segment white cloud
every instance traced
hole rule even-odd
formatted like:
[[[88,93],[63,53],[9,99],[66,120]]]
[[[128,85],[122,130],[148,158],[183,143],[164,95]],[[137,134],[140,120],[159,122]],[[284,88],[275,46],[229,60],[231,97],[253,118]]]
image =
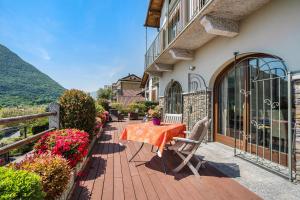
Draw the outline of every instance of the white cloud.
[[[49,60],[51,60],[51,58],[47,50],[43,48],[38,48],[37,51],[38,51],[41,58],[48,61]]]

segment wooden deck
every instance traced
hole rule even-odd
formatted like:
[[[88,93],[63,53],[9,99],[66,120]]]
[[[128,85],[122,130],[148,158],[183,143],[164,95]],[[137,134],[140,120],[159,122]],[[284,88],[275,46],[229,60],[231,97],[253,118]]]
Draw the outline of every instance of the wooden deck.
[[[162,167],[160,159],[153,153],[151,153],[151,145],[145,145],[143,149],[135,159],[135,162],[128,162],[128,158],[137,150],[139,144],[135,142],[127,142],[124,147],[119,145],[119,134],[128,122],[112,122],[106,129],[101,138],[95,146],[93,150],[92,156],[85,170],[78,179],[77,184],[73,193],[70,199],[99,199],[108,200],[112,199],[119,200],[126,199],[130,200],[137,199],[175,199],[173,200],[186,199],[196,200],[203,199],[260,199],[259,197],[232,179],[225,176],[221,173],[208,165],[205,169],[200,169],[201,178],[196,178],[186,169],[179,174],[173,174],[170,169],[173,169],[178,163],[178,157],[167,151],[164,154],[168,171],[167,175],[163,173]],[[136,120],[135,123],[140,123]]]

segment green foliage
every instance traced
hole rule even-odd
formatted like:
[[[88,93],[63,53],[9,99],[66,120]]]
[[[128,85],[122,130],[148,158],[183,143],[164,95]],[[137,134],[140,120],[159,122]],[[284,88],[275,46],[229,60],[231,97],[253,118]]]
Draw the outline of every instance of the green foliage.
[[[145,105],[146,109],[147,112],[149,109],[153,109],[160,104],[158,102],[150,101],[144,101],[139,103],[143,103]]]
[[[98,104],[98,103],[95,104],[97,115],[98,116],[102,115],[105,111],[104,107],[103,106]]]
[[[88,132],[92,136],[96,120],[96,110],[95,103],[92,97],[82,91],[74,89],[70,90],[68,90],[64,92],[64,94],[60,97],[59,102],[61,106],[61,114],[60,112],[61,122],[62,128],[74,128]]]
[[[148,111],[148,115],[153,118],[161,118],[161,110],[159,106],[157,106],[153,109],[149,109]]]
[[[112,98],[113,94],[111,89],[109,88],[100,88],[97,92],[97,99],[105,99],[110,100]]]
[[[0,45],[0,107],[7,107],[23,105],[36,105],[47,104],[56,100],[61,95],[64,90],[65,89],[48,76],[37,69],[33,66],[23,60],[17,55],[4,46]]]
[[[10,153],[11,156],[17,156],[22,155],[29,152],[33,149],[34,144],[32,143],[28,143],[30,144],[23,145],[22,147],[15,149],[11,150]],[[23,137],[13,137],[11,138],[5,138],[0,140],[0,144],[7,145],[14,143],[23,139],[25,138]]]
[[[46,106],[42,105],[40,106],[28,106],[14,107],[2,108],[0,111],[0,118],[4,118],[20,116],[36,114],[43,113],[46,111]],[[48,120],[47,118],[42,118],[40,119],[30,120],[20,124],[21,123],[13,123],[4,125],[8,127],[20,125],[29,127],[30,128],[34,126],[37,126],[41,124],[45,124]]]
[[[106,99],[97,99],[97,104],[101,105],[106,111],[109,111],[109,107],[110,109],[109,105],[109,101]]]
[[[124,109],[124,105],[120,103],[114,102],[115,103],[111,103],[111,108],[116,109],[120,112],[123,113]]]
[[[71,173],[71,169],[68,164],[67,160],[66,160],[60,156],[47,154],[43,154],[32,157],[28,157],[19,164],[14,164],[11,166],[19,170],[24,170],[36,173],[41,177],[42,181],[43,189],[46,194],[45,199],[55,199],[59,197],[63,192],[66,188],[67,184],[68,184]]]
[[[131,103],[129,106],[129,112],[137,112],[141,115],[144,115],[147,111],[146,107],[144,103]]]
[[[0,199],[3,200],[19,199],[26,200],[37,200],[44,199],[45,194],[44,193],[42,189],[41,178],[41,177],[34,173],[22,170],[15,170],[10,168],[0,167]]]

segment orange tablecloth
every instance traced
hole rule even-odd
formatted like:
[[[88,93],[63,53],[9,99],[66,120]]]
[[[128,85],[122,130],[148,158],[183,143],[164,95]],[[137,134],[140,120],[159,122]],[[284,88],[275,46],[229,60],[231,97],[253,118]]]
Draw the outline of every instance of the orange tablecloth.
[[[152,122],[145,122],[147,123],[131,124],[127,125],[126,127],[121,134],[120,139],[123,140],[128,140],[142,142],[146,143],[151,144],[158,147],[160,152],[162,153],[164,148],[165,144],[171,141],[173,137],[185,137],[184,131],[186,130],[186,126],[183,124],[167,124],[163,123],[159,126],[155,126]]]

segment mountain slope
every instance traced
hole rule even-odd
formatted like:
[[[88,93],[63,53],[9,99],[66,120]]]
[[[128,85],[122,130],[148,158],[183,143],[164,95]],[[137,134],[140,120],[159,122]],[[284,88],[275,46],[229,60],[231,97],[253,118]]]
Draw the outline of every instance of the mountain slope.
[[[3,106],[33,105],[44,104],[56,101],[61,94],[65,89],[48,76],[40,71],[30,64],[21,59],[20,57],[11,51],[7,48],[0,44],[0,107]]]

